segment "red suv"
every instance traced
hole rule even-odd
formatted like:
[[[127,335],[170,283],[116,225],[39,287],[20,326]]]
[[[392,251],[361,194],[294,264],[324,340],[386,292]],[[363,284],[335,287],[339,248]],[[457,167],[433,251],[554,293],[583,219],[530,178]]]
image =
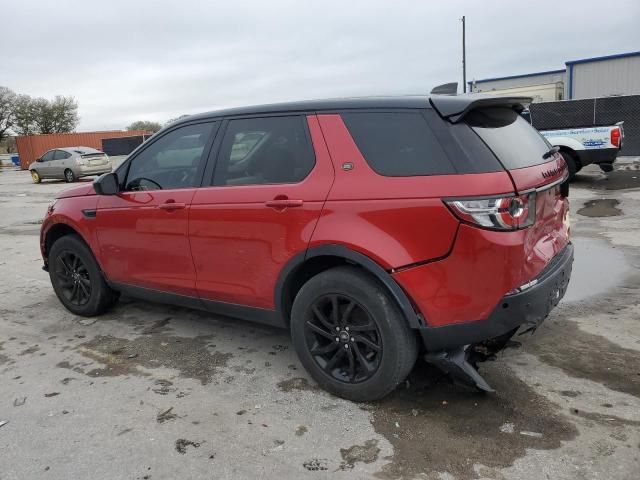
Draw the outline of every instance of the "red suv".
[[[503,346],[518,329],[534,329],[563,296],[572,270],[573,248],[569,240],[567,168],[562,158],[518,113],[530,99],[438,95],[430,97],[372,98],[316,101],[233,109],[188,117],[172,124],[138,147],[115,172],[62,192],[49,208],[41,230],[41,251],[56,294],[65,307],[76,315],[95,316],[110,308],[122,293],[150,300],[185,306],[289,329],[301,362],[320,385],[337,395],[354,400],[372,400],[388,394],[408,375],[421,349],[427,360],[480,388],[491,390],[474,367],[481,354]]]

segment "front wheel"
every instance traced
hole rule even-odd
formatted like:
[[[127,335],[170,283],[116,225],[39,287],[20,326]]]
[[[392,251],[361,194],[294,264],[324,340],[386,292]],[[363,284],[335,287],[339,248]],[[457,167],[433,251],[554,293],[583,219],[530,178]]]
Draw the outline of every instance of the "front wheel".
[[[408,375],[415,363],[418,349],[416,336],[407,324],[395,303],[381,283],[356,267],[339,267],[322,272],[311,279],[303,286],[294,300],[291,317],[291,328],[293,343],[302,364],[318,384],[333,394],[354,401],[372,401],[383,397],[391,392]]]
[[[67,235],[55,241],[50,250],[48,258],[50,279],[55,292],[61,303],[71,312],[77,315],[88,316],[94,316],[103,313],[115,304],[119,294],[108,286],[96,261],[87,245],[78,237],[74,235]]]
[[[41,178],[39,174],[36,170],[33,170],[29,173],[31,173],[32,180],[34,184],[38,184],[41,183]]]
[[[76,178],[75,175],[71,169],[66,169],[64,172],[64,176],[65,180],[67,183],[71,183],[75,181]]]

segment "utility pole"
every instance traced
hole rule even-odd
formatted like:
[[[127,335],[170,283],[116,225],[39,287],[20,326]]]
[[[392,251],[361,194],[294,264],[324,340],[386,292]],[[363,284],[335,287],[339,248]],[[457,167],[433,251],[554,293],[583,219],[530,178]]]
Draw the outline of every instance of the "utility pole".
[[[466,74],[466,50],[465,27],[465,16],[461,17],[462,25],[462,57],[463,79],[463,93],[466,93],[467,89]]]

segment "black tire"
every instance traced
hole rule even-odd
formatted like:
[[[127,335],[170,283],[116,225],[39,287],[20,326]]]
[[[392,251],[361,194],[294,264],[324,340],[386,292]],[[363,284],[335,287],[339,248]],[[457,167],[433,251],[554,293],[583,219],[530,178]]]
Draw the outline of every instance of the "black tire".
[[[48,261],[50,278],[55,292],[64,307],[74,314],[88,317],[102,314],[110,308],[117,302],[119,294],[108,286],[94,257],[87,245],[77,235],[66,235],[55,241],[49,252]]]
[[[573,180],[576,174],[580,169],[574,157],[570,153],[566,152],[560,152],[566,163],[569,175],[568,180],[570,182]]]
[[[64,172],[64,178],[67,183],[70,183],[75,182],[76,178],[74,172],[70,169],[66,169]]]
[[[371,401],[379,399],[393,391],[409,374],[415,363],[418,351],[417,337],[407,324],[395,302],[377,280],[358,268],[345,266],[331,269],[312,277],[299,291],[294,301],[291,316],[291,331],[294,346],[302,364],[317,383],[326,390],[343,398],[355,401]],[[334,354],[341,358],[334,361]],[[374,351],[373,344],[380,349]],[[333,318],[334,311],[339,313]]]
[[[35,170],[31,170],[31,174],[32,180],[34,184],[38,184],[41,183],[42,180],[38,172],[34,169]]]

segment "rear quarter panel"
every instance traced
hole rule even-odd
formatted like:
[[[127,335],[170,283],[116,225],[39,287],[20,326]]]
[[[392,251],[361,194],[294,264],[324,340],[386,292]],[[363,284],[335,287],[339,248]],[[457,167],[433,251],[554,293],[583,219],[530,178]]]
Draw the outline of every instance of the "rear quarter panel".
[[[339,243],[368,256],[388,270],[444,257],[451,251],[459,223],[442,201],[444,197],[513,193],[513,186],[507,172],[487,173],[483,174],[400,177],[386,177],[378,174],[367,164],[339,115],[335,114],[321,114],[318,118],[335,170],[335,179],[309,247],[330,243]],[[345,163],[353,165],[351,169],[342,168]]]

